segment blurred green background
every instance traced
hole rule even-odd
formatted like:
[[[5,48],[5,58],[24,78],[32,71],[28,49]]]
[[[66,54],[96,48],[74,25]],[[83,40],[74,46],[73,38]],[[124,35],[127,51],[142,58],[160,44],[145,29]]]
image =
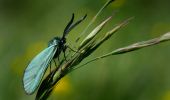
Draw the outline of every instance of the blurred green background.
[[[0,100],[30,100],[34,99],[35,95],[29,96],[25,94],[22,83],[22,77],[24,69],[32,58],[43,49],[46,48],[48,41],[55,36],[61,36],[66,25],[70,19],[73,12],[75,13],[77,19],[87,13],[88,15],[87,19],[80,25],[73,30],[68,37],[68,42],[72,44],[76,38],[92,18],[106,1],[107,0],[0,0]],[[158,45],[125,54],[110,57],[94,62],[66,76],[55,89],[49,99],[50,100],[170,100],[170,42],[166,42]],[[117,12],[113,19],[112,19],[101,33],[101,34],[114,27],[119,22],[129,17],[136,17],[126,27],[122,29],[108,41],[106,42],[92,55],[88,59],[104,54],[117,48],[125,46],[135,42],[145,40],[159,36],[169,31],[170,31],[170,0],[117,0],[109,6],[105,10],[90,29],[89,32],[98,24],[103,20],[109,16],[115,11]]]

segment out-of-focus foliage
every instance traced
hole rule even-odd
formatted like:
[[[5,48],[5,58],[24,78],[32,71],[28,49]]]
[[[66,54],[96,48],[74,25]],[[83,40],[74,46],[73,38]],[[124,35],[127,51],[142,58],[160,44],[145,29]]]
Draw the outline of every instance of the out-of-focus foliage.
[[[105,0],[1,0],[0,3],[0,66],[0,100],[31,100],[36,96],[29,96],[25,94],[22,84],[22,77],[24,69],[32,58],[44,48],[45,48],[48,41],[55,36],[61,36],[66,24],[70,18],[72,13],[75,12],[77,18],[87,13],[88,16],[84,23],[80,25],[71,32],[67,39],[70,44],[75,40],[77,34],[80,34],[90,20],[104,3],[107,1]],[[49,99],[51,100],[55,99],[62,100],[114,100],[170,100],[170,65],[169,61],[170,55],[170,43],[168,42],[159,45],[122,55],[107,58],[90,64],[70,74],[66,79],[64,78],[56,88],[52,95]],[[135,18],[127,27],[121,30],[109,41],[108,41],[97,50],[91,57],[92,58],[101,55],[119,47],[122,47],[135,42],[159,36],[164,33],[168,32],[170,29],[170,0],[117,0],[116,2],[109,6],[99,18],[95,24],[99,23],[107,17],[105,16],[110,16],[114,10],[118,10],[111,22],[109,22],[105,29],[110,29],[118,22],[129,17],[134,16]],[[95,27],[94,25],[91,29]]]

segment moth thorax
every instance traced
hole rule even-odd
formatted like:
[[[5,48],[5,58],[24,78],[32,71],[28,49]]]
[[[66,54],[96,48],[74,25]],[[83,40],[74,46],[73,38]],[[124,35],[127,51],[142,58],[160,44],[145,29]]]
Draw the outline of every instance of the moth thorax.
[[[55,45],[59,44],[59,43],[61,39],[58,37],[57,37],[53,38],[53,39],[49,41],[48,46]]]

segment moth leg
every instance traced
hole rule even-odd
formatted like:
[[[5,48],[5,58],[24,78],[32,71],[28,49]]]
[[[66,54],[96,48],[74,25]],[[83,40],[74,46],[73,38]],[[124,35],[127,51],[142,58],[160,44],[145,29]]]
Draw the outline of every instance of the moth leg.
[[[65,51],[64,53],[64,57],[65,61],[69,61],[66,59]]]
[[[51,61],[50,63],[50,74],[51,72]]]
[[[66,59],[66,55],[65,52],[67,48],[67,46],[64,46],[63,50],[62,50],[64,54],[64,57],[65,61],[69,61]]]
[[[57,57],[59,64],[60,66],[60,60],[59,56]]]
[[[56,68],[57,66],[57,64],[55,60],[53,60],[55,65]]]
[[[82,53],[78,51],[73,49],[67,45],[68,48],[72,51],[78,53]]]

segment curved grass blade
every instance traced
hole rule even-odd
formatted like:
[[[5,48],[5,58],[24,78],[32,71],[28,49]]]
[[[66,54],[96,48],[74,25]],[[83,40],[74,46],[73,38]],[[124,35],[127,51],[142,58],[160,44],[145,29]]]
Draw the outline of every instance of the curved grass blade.
[[[82,35],[85,34],[89,27],[94,23],[97,18],[106,7],[114,1],[116,0],[108,0],[98,12],[93,18],[84,30],[76,39],[76,42],[78,42]]]

